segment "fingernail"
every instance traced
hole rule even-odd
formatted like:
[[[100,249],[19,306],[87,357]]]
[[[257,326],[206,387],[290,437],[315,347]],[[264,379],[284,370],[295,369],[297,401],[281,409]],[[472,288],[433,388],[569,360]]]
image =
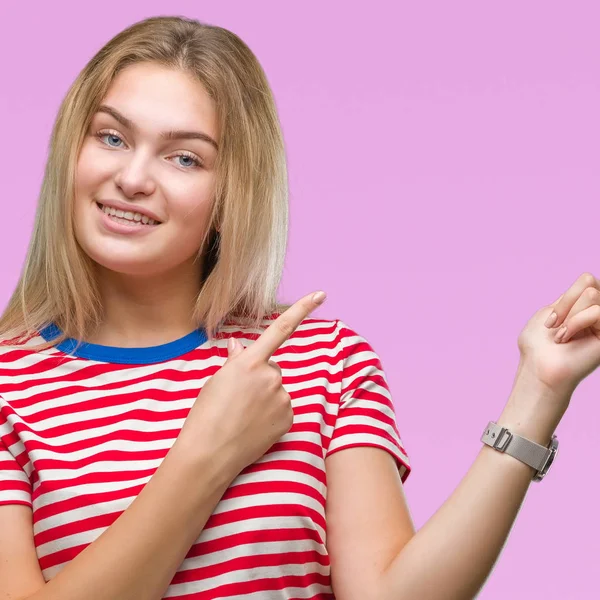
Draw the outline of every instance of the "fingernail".
[[[233,351],[235,348],[235,339],[236,338],[230,337],[227,344],[228,350],[229,352],[233,352]]]
[[[555,323],[557,319],[557,314],[554,312],[553,311],[546,321],[545,324],[546,327],[551,328]]]
[[[325,292],[321,291],[319,291],[314,294],[312,298],[313,302],[314,302],[319,305],[323,303],[326,297],[326,296]]]
[[[557,333],[555,337],[555,340],[558,341],[562,339],[565,334],[567,330],[567,326],[563,326]]]

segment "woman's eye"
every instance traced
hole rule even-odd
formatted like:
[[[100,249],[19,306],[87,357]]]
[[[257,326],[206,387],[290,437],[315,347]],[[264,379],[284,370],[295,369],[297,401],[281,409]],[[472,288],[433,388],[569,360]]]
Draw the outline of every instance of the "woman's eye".
[[[185,154],[180,154],[175,157],[179,162],[179,166],[186,168],[202,166],[199,160],[193,156]]]
[[[123,141],[118,135],[110,133],[103,133],[99,132],[98,136],[103,142],[106,137],[106,144],[112,147],[119,147],[118,144]]]

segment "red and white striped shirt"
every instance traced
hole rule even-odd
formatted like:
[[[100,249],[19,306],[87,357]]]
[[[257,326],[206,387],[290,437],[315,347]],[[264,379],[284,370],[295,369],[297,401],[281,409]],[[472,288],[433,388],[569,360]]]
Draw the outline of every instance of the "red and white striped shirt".
[[[21,504],[32,507],[35,547],[45,581],[52,579],[63,567],[103,533],[131,503],[151,477],[172,446],[204,383],[225,363],[227,338],[234,335],[247,347],[261,332],[227,322],[212,343],[200,329],[174,342],[150,348],[116,348],[85,343],[75,350],[73,339],[42,352],[29,349],[43,337],[51,340],[59,331],[51,325],[33,339],[19,345],[0,344],[0,505]],[[379,357],[362,337],[340,321],[307,318],[272,357],[282,369],[284,387],[292,398],[294,425],[262,458],[247,468],[233,481],[176,573],[164,598],[272,600],[294,599],[331,600],[330,567],[326,544],[325,500],[326,496],[325,458],[336,451],[355,446],[372,446],[384,449],[395,458],[403,481],[411,469],[396,426],[393,404]]]

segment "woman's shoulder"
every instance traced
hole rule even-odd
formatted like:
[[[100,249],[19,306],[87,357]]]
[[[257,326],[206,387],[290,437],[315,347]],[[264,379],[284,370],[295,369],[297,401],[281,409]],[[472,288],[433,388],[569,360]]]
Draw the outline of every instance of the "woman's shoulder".
[[[283,311],[275,311],[264,316],[259,322],[249,323],[242,319],[231,317],[225,320],[219,330],[225,336],[233,334],[243,334],[256,337],[262,333],[278,319],[282,315]],[[298,325],[290,337],[305,337],[313,335],[323,336],[328,334],[337,335],[340,329],[349,329],[340,319],[331,319],[308,316]]]
[[[53,347],[38,333],[30,333],[17,336],[6,335],[0,335],[0,363],[4,363],[16,361],[20,358],[41,354],[53,353]]]
[[[302,347],[313,352],[326,349],[327,354],[336,353],[343,354],[347,353],[348,348],[357,344],[368,345],[367,341],[344,321],[338,318],[325,318],[309,316],[303,320],[284,343],[281,348],[288,348],[292,346],[298,349]],[[276,311],[267,315],[257,324],[249,324],[237,319],[228,319],[221,326],[217,337],[221,338],[234,337],[250,343],[259,338],[264,331],[275,322],[282,312]]]

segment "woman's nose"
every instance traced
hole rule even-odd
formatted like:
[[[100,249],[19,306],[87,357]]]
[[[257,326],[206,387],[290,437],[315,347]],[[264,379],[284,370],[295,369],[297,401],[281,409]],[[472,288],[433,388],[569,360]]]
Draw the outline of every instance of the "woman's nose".
[[[123,192],[128,197],[132,197],[138,194],[151,195],[155,190],[156,184],[151,173],[150,159],[142,156],[132,157],[121,168],[115,176],[115,183]]]

